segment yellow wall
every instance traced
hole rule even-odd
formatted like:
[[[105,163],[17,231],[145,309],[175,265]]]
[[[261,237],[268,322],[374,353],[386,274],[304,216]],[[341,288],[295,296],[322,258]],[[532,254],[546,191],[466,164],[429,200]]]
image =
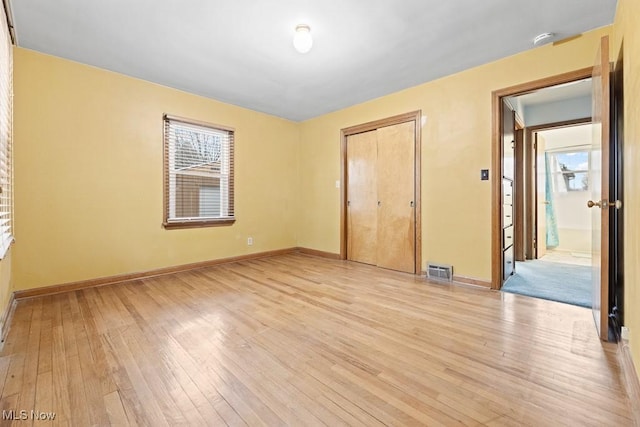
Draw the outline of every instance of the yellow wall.
[[[14,121],[15,155],[15,245],[13,249],[13,278],[16,289],[26,289],[258,252],[296,246],[295,207],[298,203],[296,177],[297,147],[299,136],[297,123],[200,97],[118,74],[16,47],[14,51],[15,106]],[[233,127],[236,131],[236,222],[233,226],[171,231],[163,230],[163,167],[162,114],[167,113]],[[254,237],[254,246],[247,246],[247,236]]]
[[[491,275],[491,194],[489,181],[480,181],[480,170],[491,166],[491,94],[493,90],[590,66],[593,62],[600,37],[610,32],[608,27],[587,33],[578,39],[556,46],[548,45],[329,114],[302,123],[300,150],[301,212],[298,245],[336,253],[340,251],[339,232],[339,190],[334,187],[340,172],[340,129],[346,127],[398,114],[420,109],[426,118],[422,131],[422,240],[423,266],[428,261],[453,265],[455,274],[490,281]]]
[[[612,47],[612,59],[616,60],[623,44],[624,70],[624,184],[625,270],[624,274],[625,286],[625,324],[630,330],[630,345],[636,369],[640,375],[640,208],[640,100],[638,96],[640,92],[640,29],[637,22],[640,15],[640,3],[636,0],[619,0],[614,26],[614,33]]]

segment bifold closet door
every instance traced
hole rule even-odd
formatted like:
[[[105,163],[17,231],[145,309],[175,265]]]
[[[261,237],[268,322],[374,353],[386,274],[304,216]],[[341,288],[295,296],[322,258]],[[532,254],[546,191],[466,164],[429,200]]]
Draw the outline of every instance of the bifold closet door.
[[[377,265],[377,231],[378,225],[377,210],[377,131],[373,131],[347,136],[347,166],[348,170],[347,203],[347,259],[359,262]]]
[[[377,215],[377,266],[411,273],[415,273],[415,123],[413,121],[377,129],[377,191],[379,203]]]

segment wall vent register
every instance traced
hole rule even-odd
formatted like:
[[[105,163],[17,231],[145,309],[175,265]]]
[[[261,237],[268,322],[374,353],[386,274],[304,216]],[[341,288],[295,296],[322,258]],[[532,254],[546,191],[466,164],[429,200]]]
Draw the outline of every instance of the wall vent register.
[[[451,282],[453,279],[453,275],[452,273],[453,267],[449,265],[441,265],[430,263],[428,263],[427,268],[427,279],[433,279],[443,281],[447,281]]]

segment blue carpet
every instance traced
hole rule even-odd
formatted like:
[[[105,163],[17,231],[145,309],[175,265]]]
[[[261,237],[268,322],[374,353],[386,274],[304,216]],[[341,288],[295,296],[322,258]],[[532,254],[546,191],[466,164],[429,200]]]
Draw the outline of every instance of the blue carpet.
[[[528,261],[516,263],[516,273],[502,287],[503,291],[591,308],[592,304],[592,267],[582,266],[535,260]]]

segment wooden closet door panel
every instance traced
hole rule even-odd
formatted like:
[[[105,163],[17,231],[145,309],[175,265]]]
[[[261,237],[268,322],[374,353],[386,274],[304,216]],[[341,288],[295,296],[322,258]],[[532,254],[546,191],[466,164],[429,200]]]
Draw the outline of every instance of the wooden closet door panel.
[[[378,129],[378,198],[379,202],[378,213],[378,242],[377,253],[378,265],[382,267],[411,273],[415,273],[415,122],[412,121]]]
[[[348,136],[347,141],[347,193],[348,197],[347,232],[347,259],[359,262],[376,265],[377,261],[377,189],[377,135],[376,130]]]

